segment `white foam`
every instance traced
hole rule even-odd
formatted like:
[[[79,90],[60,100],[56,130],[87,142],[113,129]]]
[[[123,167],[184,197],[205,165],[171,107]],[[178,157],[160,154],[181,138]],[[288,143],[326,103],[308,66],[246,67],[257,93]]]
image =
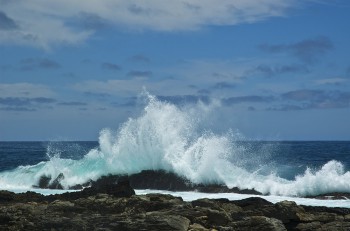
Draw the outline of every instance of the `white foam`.
[[[287,200],[296,202],[299,205],[315,206],[336,207],[350,208],[350,200],[322,200],[310,198],[289,197],[283,196],[268,196],[252,195],[246,194],[224,193],[211,193],[189,192],[176,192],[161,190],[135,190],[137,195],[143,195],[153,193],[169,194],[174,196],[181,197],[185,201],[192,201],[203,198],[215,199],[226,198],[230,200],[240,200],[251,197],[259,197],[271,202],[275,203]]]
[[[334,192],[350,192],[350,173],[345,171],[341,162],[331,161],[325,164],[321,169],[313,171],[309,169],[302,175],[298,176],[293,180],[287,180],[272,174],[262,175],[259,168],[263,168],[264,163],[258,168],[247,168],[244,163],[251,159],[260,160],[259,154],[251,153],[247,154],[244,145],[236,143],[237,135],[230,131],[224,134],[216,134],[208,130],[203,130],[202,122],[206,113],[210,112],[213,106],[206,106],[200,103],[189,110],[189,107],[179,107],[173,104],[159,101],[153,96],[146,94],[148,102],[140,116],[136,118],[129,118],[116,132],[106,129],[101,131],[99,139],[99,148],[91,150],[81,160],[64,159],[59,157],[59,151],[55,154],[49,146],[50,160],[46,162],[42,162],[32,166],[20,166],[13,170],[0,173],[0,189],[30,189],[34,185],[38,184],[40,177],[44,175],[52,177],[52,181],[62,172],[65,177],[61,182],[65,189],[72,185],[84,183],[90,179],[94,180],[103,175],[114,174],[130,174],[137,173],[143,170],[164,170],[175,173],[186,178],[195,183],[223,183],[230,187],[238,187],[242,189],[255,189],[265,194],[285,196],[303,196]]]

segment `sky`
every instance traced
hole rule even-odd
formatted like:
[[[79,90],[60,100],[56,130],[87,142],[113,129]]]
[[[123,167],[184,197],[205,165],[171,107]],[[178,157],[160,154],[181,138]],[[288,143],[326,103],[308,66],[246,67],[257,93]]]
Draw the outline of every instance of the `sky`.
[[[65,140],[98,140],[99,132],[104,128],[116,129],[130,117],[136,118],[142,110],[139,97],[144,89],[161,100],[181,106],[201,104],[216,105],[210,124],[212,130],[220,133],[230,128],[239,132],[248,139],[271,140],[350,140],[350,0],[144,0],[106,0],[102,1],[86,0],[63,0],[57,1],[35,0],[0,0],[0,141]]]

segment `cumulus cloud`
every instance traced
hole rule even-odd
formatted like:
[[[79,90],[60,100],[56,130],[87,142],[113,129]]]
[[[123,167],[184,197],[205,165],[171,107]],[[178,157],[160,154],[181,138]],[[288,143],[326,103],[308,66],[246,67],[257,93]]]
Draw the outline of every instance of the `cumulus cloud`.
[[[109,27],[109,23],[104,19],[100,16],[94,13],[81,12],[76,18],[71,19],[71,24],[79,27],[79,26],[85,29],[92,30],[100,30],[105,29]]]
[[[158,94],[157,99],[164,101],[170,102],[174,104],[180,105],[187,104],[195,104],[199,102],[206,103],[204,104],[208,104],[210,103],[210,99],[209,96],[201,95],[173,95],[169,96],[159,95]]]
[[[236,88],[236,84],[224,81],[220,82],[218,82],[213,85],[215,86],[212,86],[212,89],[217,90],[229,89],[233,89]]]
[[[121,67],[119,65],[112,63],[105,62],[101,64],[101,67],[104,69],[110,70],[117,71],[121,70]]]
[[[5,98],[10,97],[14,98],[15,97],[22,98],[20,97],[33,98],[38,98],[43,97],[47,98],[51,98],[56,95],[55,94],[48,86],[40,84],[23,83],[7,84],[1,84],[0,82],[0,97]]]
[[[344,78],[328,78],[324,79],[320,79],[315,81],[316,84],[321,85],[335,85],[339,86],[343,84],[346,84],[348,81],[348,79]]]
[[[128,75],[126,76],[135,78],[140,77],[150,77],[152,76],[152,72],[150,71],[138,71],[134,70],[136,71],[131,71],[126,74]]]
[[[287,92],[281,95],[283,100],[289,102],[280,106],[269,108],[269,110],[276,110],[285,111],[296,110],[319,109],[324,109],[343,108],[350,107],[350,92],[333,91],[319,90],[305,89],[301,89],[303,90],[298,90]]]
[[[18,26],[15,21],[7,16],[4,12],[0,11],[0,30],[13,30],[18,28]]]
[[[97,81],[93,80],[89,81],[85,81],[77,84],[73,86],[74,89],[90,96],[98,97],[117,96],[133,95],[137,95],[146,83],[143,78],[138,78],[131,80],[117,80]]]
[[[0,103],[1,105],[14,106],[26,106],[34,104],[44,104],[56,102],[56,100],[51,98],[40,97],[36,98],[27,98],[11,97],[7,97],[5,98],[0,98]]]
[[[137,63],[148,63],[150,62],[150,58],[147,57],[147,56],[140,54],[136,54],[138,55],[135,55],[131,57],[130,56],[130,61]]]
[[[324,100],[322,99],[327,98],[327,94],[322,90],[314,90],[304,89],[302,90],[298,90],[292,91],[282,94],[282,98],[288,100],[300,101],[304,101],[308,100],[315,101]]]
[[[244,103],[263,103],[270,102],[274,100],[274,97],[272,96],[262,96],[254,95],[251,95],[247,96],[241,96],[225,98],[221,100],[222,104],[226,106],[231,106],[235,104]]]
[[[65,102],[57,103],[57,105],[64,106],[87,106],[87,103],[75,101],[71,101],[69,102]]]
[[[333,44],[331,40],[326,37],[321,36],[316,38],[306,39],[295,43],[287,44],[279,44],[275,45],[265,44],[260,45],[259,48],[263,51],[270,53],[288,53],[293,55],[302,61],[307,63],[311,63],[316,61],[319,56],[324,54],[333,48]]]
[[[92,0],[67,0],[53,1],[37,0],[29,1],[20,0],[16,1],[1,1],[0,23],[2,30],[0,30],[0,43],[12,43],[32,45],[50,49],[51,46],[59,44],[75,44],[86,40],[97,30],[108,24],[128,30],[143,30],[166,31],[196,30],[209,25],[233,25],[241,23],[250,23],[277,16],[284,16],[289,9],[301,4],[295,0],[222,0],[219,5],[216,0],[186,0],[182,1],[172,0],[167,1],[159,0],[140,1],[134,0],[127,1],[117,0],[96,1]]]
[[[35,111],[40,108],[47,108],[47,104],[48,105],[57,101],[56,100],[51,98],[40,97],[36,98],[15,97],[11,97],[1,98],[0,96],[0,107],[1,105],[0,110],[7,111]]]
[[[262,74],[263,76],[270,77],[282,75],[287,74],[306,73],[309,71],[307,67],[303,65],[278,65],[274,66],[266,65],[258,65],[258,66],[248,71],[248,75],[255,74]]]
[[[27,71],[39,69],[57,69],[61,67],[62,66],[58,63],[56,61],[45,58],[27,58],[29,59],[25,59],[21,60],[19,67],[20,70]]]

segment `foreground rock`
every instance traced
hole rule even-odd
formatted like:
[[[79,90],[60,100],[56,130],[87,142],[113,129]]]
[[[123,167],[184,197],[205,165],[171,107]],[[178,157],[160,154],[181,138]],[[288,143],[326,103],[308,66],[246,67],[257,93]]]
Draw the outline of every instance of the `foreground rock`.
[[[17,194],[6,191],[0,191],[0,230],[117,230],[124,231],[155,230],[189,230],[194,231],[217,230],[257,230],[261,231],[280,230],[350,230],[350,210],[342,208],[310,207],[297,205],[293,202],[285,201],[273,204],[259,197],[255,197],[237,201],[230,201],[226,199],[201,199],[190,202],[185,202],[179,197],[159,194],[135,195],[128,181],[120,181],[119,185],[95,186],[78,192],[47,196],[31,192]]]

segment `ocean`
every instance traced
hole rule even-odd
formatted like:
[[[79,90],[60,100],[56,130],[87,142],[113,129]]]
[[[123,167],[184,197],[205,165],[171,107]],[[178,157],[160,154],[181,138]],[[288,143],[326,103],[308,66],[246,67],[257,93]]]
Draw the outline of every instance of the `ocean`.
[[[215,183],[225,184],[229,187],[237,187],[243,189],[254,189],[268,196],[263,197],[274,202],[286,199],[293,200],[301,204],[350,207],[350,200],[322,200],[308,199],[304,197],[335,192],[350,193],[350,141],[259,141],[246,139],[231,130],[221,133],[215,133],[202,126],[203,105],[194,110],[159,101],[150,95],[149,101],[140,115],[135,118],[129,118],[116,132],[105,128],[101,131],[98,141],[84,142],[69,141],[19,142],[0,142],[0,190],[8,190],[18,192],[32,190],[46,194],[64,192],[56,190],[45,190],[35,188],[41,176],[50,176],[53,180],[62,172],[65,178],[60,182],[64,188],[96,179],[104,175],[113,174],[131,174],[140,172],[144,170],[164,170],[175,173],[194,183],[210,184]],[[204,197],[216,198],[223,197],[234,199],[244,198],[250,195],[224,194],[203,194],[195,192],[184,192],[180,195],[189,200]],[[136,190],[140,194],[151,192],[163,192],[159,191]],[[179,192],[165,192],[179,196]]]

